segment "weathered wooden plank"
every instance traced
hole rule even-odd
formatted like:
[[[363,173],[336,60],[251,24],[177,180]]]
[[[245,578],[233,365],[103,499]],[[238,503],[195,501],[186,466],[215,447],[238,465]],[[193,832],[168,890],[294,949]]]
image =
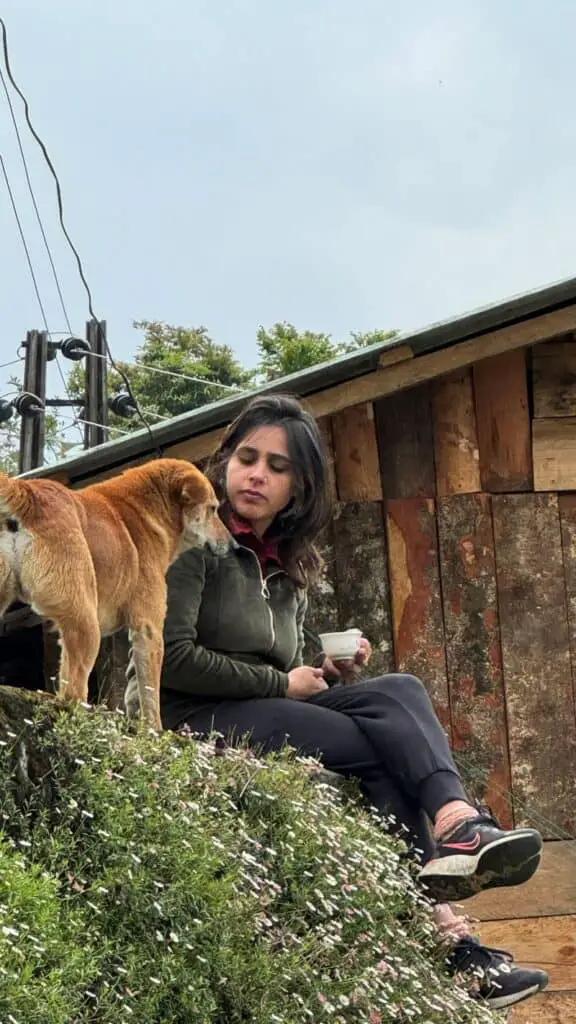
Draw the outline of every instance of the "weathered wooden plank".
[[[464,764],[463,774],[469,789],[491,807],[506,825],[512,825],[512,809],[509,791],[511,783],[498,614],[492,521],[489,495],[482,494],[460,494],[438,499],[437,510],[448,682],[452,722],[453,747]]]
[[[334,503],[338,500],[338,496],[334,460],[334,442],[332,418],[328,416],[318,419],[317,424],[321,434],[324,443],[327,460],[327,469],[328,487],[331,499]]]
[[[394,670],[389,586],[386,551],[386,542],[381,502],[348,502],[337,504],[334,522],[334,544],[340,629],[355,627],[361,628],[372,644],[374,652],[369,671],[374,676]]]
[[[561,528],[562,547],[568,618],[568,622],[571,656],[573,687],[576,695],[576,494],[565,494],[558,497]]]
[[[506,1024],[576,1024],[576,994],[561,994],[553,993],[549,995],[544,993],[513,1008],[508,1015]]]
[[[534,419],[532,426],[532,435],[534,470],[534,489],[538,491],[554,490],[559,491],[576,489],[576,418],[549,419]]]
[[[386,498],[434,497],[436,493],[430,387],[426,385],[377,401],[374,406],[382,479],[382,490]]]
[[[558,498],[551,494],[497,496],[492,499],[496,551],[497,583],[512,776],[515,797],[519,802],[515,808],[517,820],[526,816],[521,805],[527,805],[553,823],[556,828],[542,828],[545,834],[557,837],[557,828],[565,829],[571,835],[576,824],[576,723],[571,671],[565,587],[563,571]]]
[[[389,499],[385,504],[396,670],[418,676],[426,686],[431,697],[437,714],[445,729],[450,733],[451,728],[442,613],[434,500],[423,498]]]
[[[339,630],[339,611],[338,607],[335,558],[333,532],[333,527],[331,523],[318,542],[318,547],[324,561],[324,566],[320,576],[308,589],[308,603],[305,626],[304,664],[316,664],[319,653],[319,644],[316,639],[320,633]]]
[[[477,492],[481,490],[476,419],[471,369],[464,369],[435,381],[432,391],[432,403],[437,494],[441,496],[457,493]]]
[[[341,501],[379,501],[382,497],[378,449],[375,426],[374,409],[372,403],[365,403],[339,412],[332,419],[334,446],[334,461],[338,493]]]
[[[520,349],[489,359],[482,360],[474,366],[473,372],[478,438],[481,482],[484,490],[497,493],[504,492],[529,491],[532,485],[532,471],[526,361],[526,351]]]
[[[576,840],[545,842],[540,868],[532,878],[523,885],[519,895],[519,890],[502,888],[485,891],[466,902],[466,912],[472,917],[484,921],[495,921],[513,919],[519,917],[574,916],[576,925]]]
[[[570,336],[569,338],[537,345],[532,349],[532,374],[534,415],[536,418],[576,416],[576,337]]]
[[[487,922],[482,923],[479,928],[481,939],[486,945],[513,950],[516,963],[527,966],[544,968],[550,975],[549,992],[559,991],[576,990],[576,918],[569,916],[540,918],[525,918],[509,921]]]

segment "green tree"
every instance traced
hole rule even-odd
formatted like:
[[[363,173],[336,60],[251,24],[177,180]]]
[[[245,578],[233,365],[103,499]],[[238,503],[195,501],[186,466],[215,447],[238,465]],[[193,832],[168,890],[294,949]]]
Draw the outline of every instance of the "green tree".
[[[286,322],[278,322],[268,329],[260,327],[257,334],[259,357],[258,376],[264,381],[272,381],[307,369],[363,347],[393,339],[399,332],[377,330],[369,332],[352,332],[347,340],[340,342],[334,341],[329,334],[298,330],[294,325]]]
[[[143,412],[152,423],[164,418],[169,418],[235,393],[244,391],[257,382],[268,382],[304,370],[360,348],[392,339],[398,332],[391,331],[352,332],[346,340],[339,342],[326,333],[298,330],[293,324],[277,322],[269,330],[261,326],[257,333],[259,361],[255,369],[247,369],[237,360],[231,347],[213,341],[205,327],[179,327],[160,321],[135,321],[133,327],[144,332],[144,338],[136,353],[134,363],[118,362],[119,366],[129,379],[132,390]],[[69,390],[81,400],[84,390],[84,363],[77,363],[69,375]],[[141,419],[136,416],[129,420],[110,415],[111,437],[120,436],[119,430],[141,429]],[[125,392],[126,388],[121,376],[112,369],[108,373],[109,393]]]

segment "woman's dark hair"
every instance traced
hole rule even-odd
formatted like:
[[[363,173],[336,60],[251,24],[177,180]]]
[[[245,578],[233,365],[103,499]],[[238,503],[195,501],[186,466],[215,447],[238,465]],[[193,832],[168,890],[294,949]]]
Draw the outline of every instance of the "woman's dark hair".
[[[225,500],[225,479],[227,463],[246,435],[264,426],[282,426],[286,431],[288,449],[293,466],[294,482],[294,497],[286,508],[278,515],[267,533],[278,540],[279,553],[285,569],[299,586],[316,577],[322,566],[322,561],[314,542],[330,520],[331,506],[327,476],[327,455],[321,434],[313,416],[305,410],[295,397],[283,395],[266,395],[257,397],[248,402],[236,419],[229,425],[219,447],[210,460],[205,470],[221,500]]]

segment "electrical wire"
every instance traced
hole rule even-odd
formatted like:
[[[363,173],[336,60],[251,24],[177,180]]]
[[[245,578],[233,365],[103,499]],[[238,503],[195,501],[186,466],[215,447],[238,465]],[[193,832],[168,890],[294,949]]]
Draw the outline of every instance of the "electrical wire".
[[[5,163],[2,154],[0,154],[0,163],[11,204],[26,257],[27,262],[34,289],[46,331],[49,332],[45,308],[44,307],[26,239],[18,212],[13,191],[10,184]]]
[[[136,362],[129,368],[135,370],[142,369],[154,373],[165,375],[198,383],[231,391],[236,394],[244,390],[238,386],[227,385],[217,381],[213,381],[205,378],[190,375],[182,371],[169,370],[140,362]],[[87,352],[85,357],[89,358],[102,359],[109,361],[109,358],[99,353],[91,352]]]
[[[48,240],[32,184],[21,136],[9,90],[2,70],[0,67],[0,82],[3,88],[15,133],[26,180],[35,213],[50,265],[65,321],[71,335],[73,332],[63,295],[61,286],[51,249]],[[48,329],[46,313],[40,298],[39,290],[33,269],[30,255],[26,245],[24,234],[18,214],[13,194],[10,195],[14,211],[34,282],[37,296],[47,333],[52,334]],[[67,397],[71,398],[65,376],[59,363],[58,369]],[[5,167],[3,167],[8,189],[11,194]],[[78,427],[79,433],[82,438],[82,429]]]
[[[69,234],[65,224],[62,191],[59,179],[45,144],[36,131],[31,121],[28,101],[16,82],[13,75],[9,57],[7,30],[4,20],[0,16],[0,26],[2,33],[2,47],[5,67],[9,81],[23,103],[26,122],[33,137],[40,148],[55,183],[58,211],[60,226],[68,244],[75,258],[79,275],[87,297],[90,316],[95,322],[100,322],[94,311],[92,293],[85,274],[81,258]],[[141,411],[138,401],[134,395],[128,378],[124,372],[116,363],[107,339],[105,339],[106,348],[111,366],[120,376],[135,407],[136,411],[148,434],[153,447],[159,457],[163,457],[163,450],[155,438],[150,425]]]
[[[25,253],[31,277],[47,335],[50,336],[51,333],[49,329],[45,308],[43,304],[29,249],[28,247],[12,189],[9,180],[4,160],[0,153],[0,161],[6,185],[22,243]],[[0,369],[8,366],[15,365],[22,362],[22,357],[20,356],[16,359],[1,365]],[[70,397],[66,381],[59,363],[58,368],[63,382],[66,393]],[[79,428],[80,435],[82,436],[82,430]]]
[[[9,367],[19,364],[22,364],[24,358],[19,357],[15,359],[2,364],[0,364],[0,370]]]
[[[110,431],[114,431],[127,436],[131,435],[131,431],[122,429],[115,426],[105,425],[80,417],[76,417],[72,418],[59,416],[60,420],[65,423],[68,422],[71,426],[80,424],[98,427]]]
[[[2,70],[0,67],[0,81],[6,97],[15,133],[29,191],[36,217],[49,261],[64,317],[70,334],[73,334],[72,330],[53,256],[47,238],[32,184],[18,124],[8,87]]]

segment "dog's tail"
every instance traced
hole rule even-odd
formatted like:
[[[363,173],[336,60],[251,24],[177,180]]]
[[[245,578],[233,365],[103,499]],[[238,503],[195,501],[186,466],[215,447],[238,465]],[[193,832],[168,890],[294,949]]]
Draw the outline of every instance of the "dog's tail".
[[[4,521],[9,518],[23,519],[29,515],[33,506],[33,499],[30,486],[26,481],[11,477],[0,471],[0,521]]]

